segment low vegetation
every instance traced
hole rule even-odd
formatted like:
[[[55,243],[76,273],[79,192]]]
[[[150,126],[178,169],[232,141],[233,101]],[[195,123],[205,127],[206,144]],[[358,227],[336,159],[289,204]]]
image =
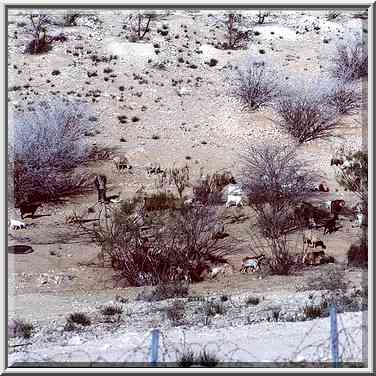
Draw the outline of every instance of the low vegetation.
[[[186,349],[180,356],[177,361],[178,367],[182,367],[186,368],[191,367],[196,365],[204,367],[215,367],[219,364],[219,360],[216,356],[205,349],[200,352],[196,354],[192,349]]]
[[[282,128],[292,136],[300,144],[318,139],[325,139],[335,136],[334,131],[339,124],[338,114],[337,109],[329,104],[327,98],[327,89],[318,82],[307,82],[307,78],[301,77],[283,88],[283,92],[275,104],[275,108],[281,119],[280,124]]]
[[[257,255],[268,251],[266,262],[271,273],[288,275],[295,265],[295,253],[303,253],[299,242],[290,240],[288,235],[300,228],[301,224],[295,221],[293,213],[299,202],[303,201],[309,197],[311,188],[315,180],[315,175],[308,169],[306,165],[297,158],[295,147],[269,144],[258,146],[250,146],[242,155],[242,183],[249,200],[250,205],[256,214],[256,226],[251,226],[249,233],[251,241],[252,252]]]
[[[55,200],[65,195],[86,192],[92,175],[84,173],[75,173],[74,169],[88,160],[91,155],[91,148],[85,141],[85,132],[94,127],[84,114],[89,111],[81,104],[64,102],[56,100],[47,103],[42,102],[34,108],[34,112],[28,112],[16,115],[10,131],[10,137],[13,141],[9,154],[9,169],[15,178],[10,187],[10,191],[15,199],[16,207],[23,201],[30,202],[43,202]]]
[[[84,326],[89,326],[91,325],[91,321],[89,317],[86,313],[80,312],[73,312],[75,313],[71,313],[67,318],[67,323],[76,324]]]
[[[14,320],[10,320],[10,322],[8,325],[8,336],[11,338],[18,337],[22,337],[26,339],[30,338],[32,336],[34,329],[34,327],[32,323],[24,321],[25,320],[16,320],[12,319]]]
[[[251,111],[257,110],[261,107],[270,103],[278,95],[279,89],[278,76],[272,67],[270,62],[261,59],[249,58],[246,62],[240,69],[237,69],[235,78],[232,81],[232,85],[231,94],[240,101],[244,109]]]
[[[183,298],[188,297],[189,293],[189,283],[182,281],[177,281],[173,283],[162,283],[158,285],[150,290],[145,290],[137,295],[137,300],[141,300],[149,302],[160,301],[173,298]]]
[[[236,244],[228,238],[218,239],[212,236],[215,231],[219,216],[217,208],[203,206],[197,207],[183,206],[178,210],[163,210],[147,213],[143,204],[143,200],[136,200],[123,203],[123,207],[115,211],[106,223],[93,229],[81,227],[91,234],[104,253],[110,254],[113,264],[121,272],[130,285],[134,286],[168,284],[177,281],[188,281],[195,282],[203,279],[203,274],[208,268],[209,264],[222,259],[236,251]]]
[[[184,317],[184,309],[185,311],[184,303],[178,301],[174,301],[172,305],[168,306],[165,310],[168,320],[175,326],[181,325],[183,321]]]
[[[336,47],[336,52],[332,60],[333,64],[332,72],[334,76],[342,80],[351,81],[366,77],[368,74],[368,53],[366,40],[362,40],[361,36],[354,34],[348,34]]]
[[[303,290],[327,290],[334,291],[338,290],[345,291],[347,287],[348,283],[347,283],[344,269],[341,268],[335,265],[329,265],[320,268],[320,270],[310,274],[305,280]]]
[[[101,310],[101,314],[104,316],[111,316],[120,315],[123,313],[123,309],[121,306],[117,305],[106,305],[108,306],[104,306]]]

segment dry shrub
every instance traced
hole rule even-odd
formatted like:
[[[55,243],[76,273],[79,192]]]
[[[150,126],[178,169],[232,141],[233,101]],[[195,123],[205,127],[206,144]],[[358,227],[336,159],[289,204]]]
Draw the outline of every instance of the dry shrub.
[[[138,294],[136,299],[149,302],[159,301],[174,298],[186,298],[189,294],[189,283],[185,281],[176,281],[173,283],[163,283],[158,285],[150,291],[145,291],[145,290]]]
[[[53,38],[47,35],[47,27],[50,23],[49,15],[43,14],[30,14],[29,16],[31,29],[30,32],[33,38],[28,44],[26,48],[25,52],[31,54],[38,54],[48,52],[52,47]]]
[[[244,109],[251,111],[257,110],[262,106],[269,104],[277,95],[279,91],[279,86],[276,73],[272,67],[270,62],[259,59],[252,58],[247,60],[243,67],[237,70],[236,74],[231,83],[232,87],[231,94],[240,101]]]
[[[162,191],[148,195],[144,197],[144,206],[145,210],[149,212],[153,211],[166,210],[170,209],[174,210],[178,208],[182,200],[177,199],[172,193]]]
[[[91,123],[85,117],[85,106],[78,104],[61,102],[56,100],[48,103],[41,103],[35,107],[34,111],[16,115],[13,126],[10,130],[9,165],[9,171],[14,177],[13,184],[10,188],[17,205],[28,196],[27,200],[36,201],[47,201],[57,199],[61,196],[83,192],[88,189],[91,176],[86,173],[74,173],[73,170],[81,164],[87,161],[90,155],[90,146],[84,142],[84,134],[87,129],[92,128]]]
[[[77,21],[81,14],[72,12],[67,12],[64,16],[63,18],[64,26],[68,27],[69,26],[77,26]]]
[[[136,202],[127,202],[120,210],[116,211],[105,225],[97,226],[94,230],[86,229],[91,232],[97,243],[101,246],[104,253],[108,253],[129,284],[135,286],[164,284],[182,280],[193,281],[202,280],[203,272],[208,269],[208,264],[221,261],[236,250],[234,243],[229,238],[221,239],[213,239],[212,235],[218,220],[218,215],[215,209],[207,207],[183,207],[178,210],[156,211],[145,216],[145,210]]]
[[[309,82],[306,77],[301,77],[290,84],[286,84],[283,90],[283,93],[276,103],[275,108],[281,118],[280,124],[282,128],[294,137],[299,144],[317,139],[324,139],[334,136],[334,131],[339,124],[337,109],[330,104],[328,100],[328,91],[326,86],[321,82]]]
[[[9,321],[8,326],[8,337],[12,338],[17,337],[22,337],[26,339],[30,338],[32,336],[34,329],[34,327],[32,323],[27,322],[23,320],[14,320],[14,319]]]
[[[89,317],[86,313],[80,312],[73,312],[75,313],[71,313],[67,318],[67,323],[79,324],[80,325],[85,326],[89,326],[91,325],[91,321]]]
[[[342,80],[349,81],[356,80],[363,77],[367,77],[368,73],[368,56],[367,43],[361,39],[358,35],[352,34],[354,35],[348,34],[341,43],[337,44],[335,56],[332,59],[333,65],[332,72],[334,76]]]
[[[190,170],[187,164],[183,167],[173,167],[168,169],[166,173],[166,182],[171,185],[172,184],[175,186],[178,192],[180,199],[182,199],[182,196],[185,189],[189,187],[190,183]],[[163,185],[165,182],[163,181],[159,184]],[[164,173],[161,178],[164,179]]]
[[[203,176],[196,183],[193,188],[195,200],[204,205],[212,205],[221,204],[223,201],[223,194],[222,192],[223,188],[229,184],[234,184],[236,183],[235,179],[231,173],[227,171],[222,172],[218,171],[217,172]]]
[[[301,228],[301,224],[295,221],[293,213],[298,203],[309,197],[315,176],[297,157],[295,147],[276,145],[267,143],[259,146],[250,146],[244,153],[242,159],[243,168],[242,175],[242,185],[249,199],[249,204],[254,210],[256,214],[256,225],[250,228],[251,248],[254,255],[263,254],[268,256],[265,260],[270,272],[274,274],[288,274],[301,262],[296,259],[296,254],[302,255],[303,250],[299,241],[290,239],[289,234]]]
[[[229,13],[225,22],[224,20],[225,30],[225,42],[218,44],[218,47],[224,49],[237,49],[246,48],[247,44],[251,40],[252,32],[249,28],[246,28],[244,24],[245,18],[244,16],[238,13]]]
[[[349,266],[360,267],[368,267],[368,244],[367,237],[365,236],[364,235],[360,243],[361,244],[352,244],[348,250],[347,253],[348,260],[348,264]]]
[[[166,313],[167,318],[171,321],[174,326],[180,325],[183,321],[185,308],[184,303],[177,301],[175,301],[171,306],[167,307],[165,311]]]
[[[342,269],[334,265],[328,265],[322,268],[317,272],[312,273],[306,278],[303,289],[306,290],[328,290],[333,291],[340,290],[345,291],[348,285],[345,279],[345,271]]]
[[[337,174],[336,178],[339,184],[347,190],[353,192],[361,201],[363,205],[363,210],[366,214],[368,210],[368,151],[358,151],[346,156],[346,159],[351,162],[351,166],[347,168],[339,170]]]
[[[126,23],[123,28],[128,30],[128,39],[132,42],[136,42],[144,39],[147,33],[151,32],[150,31],[151,22],[157,17],[157,14],[149,12],[145,13],[140,12],[136,14],[132,14],[127,17]]]
[[[332,84],[329,88],[327,96],[328,102],[331,105],[342,115],[352,114],[356,110],[358,109],[360,100],[358,91],[356,87],[353,83],[340,80]]]

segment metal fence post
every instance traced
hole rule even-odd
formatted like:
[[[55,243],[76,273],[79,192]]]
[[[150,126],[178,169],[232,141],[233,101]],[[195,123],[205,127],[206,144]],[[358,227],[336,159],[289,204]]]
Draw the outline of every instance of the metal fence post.
[[[338,338],[337,317],[337,312],[336,307],[334,304],[331,306],[330,313],[330,337],[331,345],[332,359],[333,365],[334,367],[338,367]]]
[[[159,329],[153,329],[151,332],[151,337],[150,356],[150,360],[151,366],[156,366],[158,361],[158,354],[159,340],[159,336],[160,332]]]

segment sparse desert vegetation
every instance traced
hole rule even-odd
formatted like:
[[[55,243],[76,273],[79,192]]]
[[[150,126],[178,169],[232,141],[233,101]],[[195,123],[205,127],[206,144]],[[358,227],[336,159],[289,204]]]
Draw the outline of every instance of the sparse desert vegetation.
[[[149,330],[160,328],[160,358],[182,367],[220,367],[222,362],[247,362],[258,359],[270,362],[286,357],[288,362],[298,362],[296,348],[302,336],[314,325],[318,327],[307,338],[318,341],[329,336],[326,328],[330,307],[335,304],[338,312],[358,329],[363,311],[367,310],[368,226],[368,151],[366,147],[368,88],[367,12],[352,10],[307,10],[101,9],[84,10],[74,8],[53,10],[10,9],[8,16],[8,219],[9,297],[15,298],[9,313],[8,331],[12,360],[39,359],[41,350],[54,346],[77,346],[96,355],[113,360],[149,362]],[[304,354],[305,359],[316,363],[331,356],[315,350]],[[352,347],[353,354],[343,350],[343,359],[359,364],[362,354]],[[351,333],[361,349],[362,333],[355,330]]]

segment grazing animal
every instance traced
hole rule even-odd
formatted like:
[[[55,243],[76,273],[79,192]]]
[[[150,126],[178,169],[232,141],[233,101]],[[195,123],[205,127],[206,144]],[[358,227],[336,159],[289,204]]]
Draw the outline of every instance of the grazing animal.
[[[209,268],[208,277],[212,279],[215,278],[220,275],[233,274],[234,270],[233,266],[231,264],[227,263],[222,263],[224,264],[218,264],[214,266],[211,268]]]
[[[322,249],[326,249],[326,247],[322,240],[318,238],[318,236],[317,232],[309,231],[305,231],[303,234],[303,243],[306,244],[311,247],[314,248],[321,246]]]
[[[321,261],[325,256],[325,252],[321,250],[322,251],[318,251],[314,250],[316,251],[310,251],[305,254],[302,261],[303,261],[303,264],[308,265],[318,265],[322,263]]]
[[[335,165],[336,166],[343,165],[344,162],[342,158],[332,158],[331,161],[331,166]]]
[[[331,208],[331,214],[340,214],[340,213],[345,206],[346,204],[344,200],[333,200],[332,202],[331,200],[331,205],[330,210]]]
[[[243,258],[242,262],[242,266],[240,270],[241,273],[246,273],[250,271],[253,272],[259,271],[260,269],[260,265],[262,260],[265,259],[265,255],[263,254],[261,254],[261,255],[253,257],[246,256],[248,257]]]
[[[324,223],[324,234],[329,233],[329,234],[335,231],[336,229],[336,222],[338,219],[338,214],[333,214],[335,215]]]
[[[116,170],[119,171],[131,170],[132,168],[127,157],[123,155],[122,157],[117,156],[113,158],[113,161],[115,165]]]
[[[228,195],[239,195],[239,196],[243,194],[243,191],[240,185],[236,184],[231,184],[227,185],[227,191]]]
[[[32,216],[30,217],[33,218],[36,211],[41,205],[40,203],[33,203],[23,202],[19,205],[19,209],[21,214],[21,218],[24,219],[26,215]]]
[[[166,174],[165,170],[162,169],[159,164],[151,163],[146,167],[146,171],[148,176],[161,174],[166,175]]]
[[[105,175],[99,175],[95,177],[94,182],[96,188],[98,193],[98,202],[106,202],[106,187],[107,179]]]
[[[23,222],[16,220],[11,219],[10,222],[10,228],[13,230],[26,229],[26,224]]]
[[[326,182],[321,182],[319,185],[319,191],[322,192],[329,192],[329,188]]]
[[[216,223],[214,227],[212,235],[212,239],[222,239],[224,237],[225,233],[224,224],[222,223]]]
[[[227,198],[226,206],[227,208],[233,205],[233,204],[238,207],[239,206],[243,206],[242,197],[238,195],[229,194]]]
[[[313,247],[316,248],[320,246],[322,249],[326,249],[326,246],[322,240],[318,240],[314,242],[313,243]]]
[[[232,174],[229,171],[221,173],[217,172],[207,178],[210,189],[213,192],[218,192],[222,191],[225,186],[234,185],[236,185],[236,181]]]

